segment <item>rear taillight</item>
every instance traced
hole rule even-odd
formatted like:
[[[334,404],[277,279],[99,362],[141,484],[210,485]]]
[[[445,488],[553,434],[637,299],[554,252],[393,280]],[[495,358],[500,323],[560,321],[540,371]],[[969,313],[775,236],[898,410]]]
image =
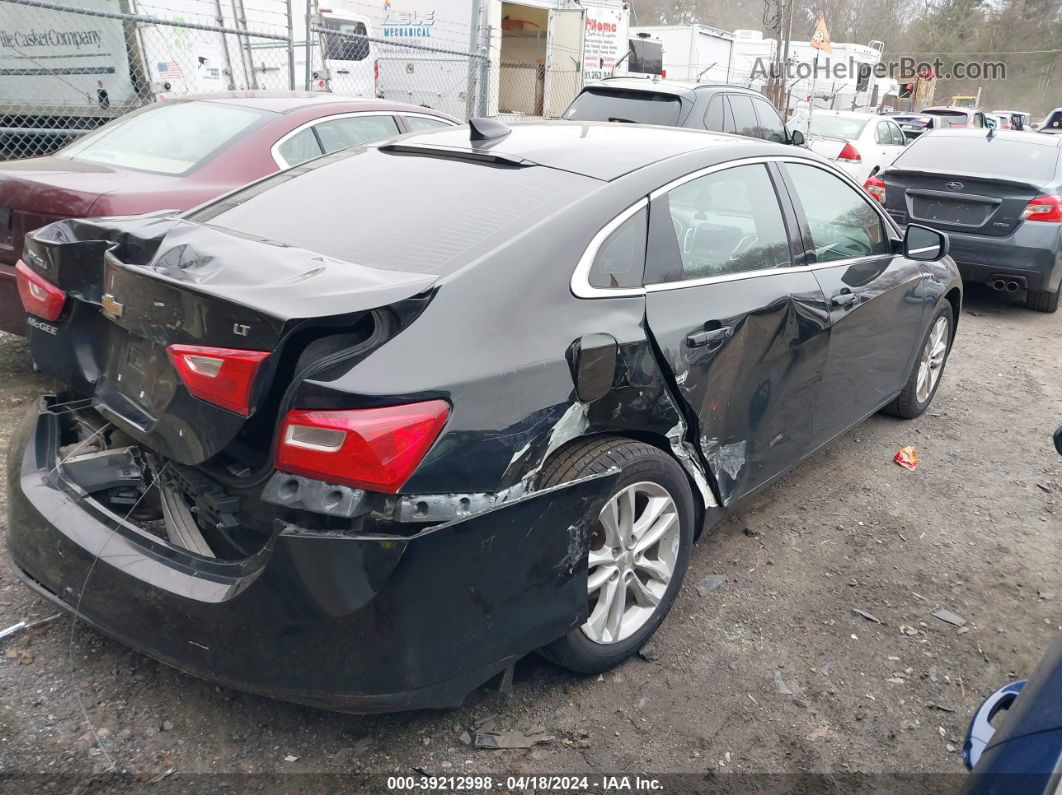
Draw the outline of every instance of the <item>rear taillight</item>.
[[[395,494],[417,467],[445,425],[450,411],[449,404],[441,399],[417,403],[377,408],[332,411],[310,410],[290,410],[281,424],[274,463],[278,470],[377,492]]]
[[[48,321],[56,321],[62,313],[66,299],[65,292],[28,267],[22,260],[16,262],[16,282],[22,304],[27,313],[34,315]]]
[[[862,159],[860,154],[856,148],[850,143],[846,143],[837,157],[839,161],[844,162],[859,163]]]
[[[879,178],[875,176],[871,176],[865,182],[863,187],[867,192],[879,202],[885,204],[886,188],[885,183]]]
[[[1062,196],[1052,195],[1034,198],[1025,207],[1021,215],[1022,220],[1046,222],[1062,222]]]
[[[220,407],[245,416],[249,415],[252,390],[258,368],[269,352],[174,344],[166,347],[169,358],[180,375],[185,386],[193,396]]]

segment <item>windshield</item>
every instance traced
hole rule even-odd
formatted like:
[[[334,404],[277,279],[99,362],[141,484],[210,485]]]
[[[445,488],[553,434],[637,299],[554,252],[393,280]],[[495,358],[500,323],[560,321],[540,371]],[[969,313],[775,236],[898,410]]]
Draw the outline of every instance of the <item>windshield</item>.
[[[927,115],[931,115],[937,119],[937,126],[942,128],[957,127],[965,127],[969,125],[969,115],[960,111],[943,111],[926,111]]]
[[[59,157],[78,161],[96,163],[136,170],[175,175],[188,173],[234,139],[274,114],[244,107],[200,101],[158,104],[124,116],[87,135],[59,152]]]
[[[1059,149],[1053,140],[1041,144],[1033,135],[1031,141],[996,138],[991,139],[980,135],[964,135],[936,132],[922,136],[909,146],[893,164],[898,168],[964,174],[974,173],[994,177],[1030,180],[1038,183],[1054,180]]]
[[[393,153],[367,148],[345,150],[280,173],[192,213],[189,219],[279,245],[299,247],[341,260],[379,269],[444,274],[465,265],[477,251],[481,255],[525,232],[536,220],[555,213],[601,184],[595,180],[568,172],[538,167],[498,166],[456,158]]]
[[[809,134],[825,137],[847,139],[858,139],[869,119],[845,117],[829,115],[813,115],[811,120]]]
[[[574,100],[564,115],[564,119],[580,121],[609,121],[678,126],[682,102],[677,96],[647,91],[635,91],[595,88],[585,90]]]

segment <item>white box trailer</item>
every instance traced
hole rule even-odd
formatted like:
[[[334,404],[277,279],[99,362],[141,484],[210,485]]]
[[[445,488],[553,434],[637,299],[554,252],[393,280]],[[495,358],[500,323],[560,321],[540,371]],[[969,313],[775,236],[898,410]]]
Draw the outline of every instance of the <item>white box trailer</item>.
[[[698,83],[731,83],[734,34],[705,25],[693,24],[671,26],[638,26],[630,28],[632,35],[644,34],[661,42],[663,46],[663,65],[666,79]]]
[[[371,21],[341,0],[314,0],[310,25],[324,29],[307,31],[305,3],[293,2],[290,30],[284,0],[128,0],[122,3],[68,0],[77,11],[66,11],[2,2],[3,23],[0,27],[0,135],[75,136],[127,111],[160,98],[227,90],[270,89],[296,88],[329,89],[329,80],[342,82],[343,93],[358,96],[376,96],[378,68],[376,46],[366,39],[336,36],[326,31],[347,31],[372,37]],[[310,70],[305,67],[309,51]]]
[[[584,82],[608,76],[626,53],[629,9],[621,0],[595,0],[581,3],[563,0],[387,0],[375,11],[365,10],[382,40],[379,49],[382,94],[386,97],[434,108],[461,118],[471,115],[559,116],[578,92]]]

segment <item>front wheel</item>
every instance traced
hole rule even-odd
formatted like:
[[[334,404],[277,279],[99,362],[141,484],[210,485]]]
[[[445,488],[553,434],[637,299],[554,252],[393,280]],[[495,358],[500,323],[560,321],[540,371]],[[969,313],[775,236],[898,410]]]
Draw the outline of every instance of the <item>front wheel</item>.
[[[647,444],[613,437],[580,441],[561,453],[543,476],[543,488],[619,468],[620,476],[592,528],[589,546],[587,586],[588,620],[539,652],[563,667],[582,673],[597,673],[613,667],[634,654],[660,626],[676,598],[686,570],[693,541],[694,505],[691,490],[684,471],[666,452]]]
[[[953,315],[951,304],[945,300],[936,310],[921,344],[918,358],[901,393],[883,409],[888,414],[906,419],[912,419],[921,415],[929,406],[939,385],[950,351],[952,341]]]

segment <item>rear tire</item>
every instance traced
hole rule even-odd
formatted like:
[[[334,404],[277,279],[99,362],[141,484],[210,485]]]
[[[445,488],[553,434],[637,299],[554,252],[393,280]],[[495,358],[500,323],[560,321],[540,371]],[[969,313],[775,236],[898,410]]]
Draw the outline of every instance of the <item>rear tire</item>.
[[[574,443],[547,465],[540,485],[544,488],[618,468],[622,471],[592,533],[588,561],[588,592],[589,612],[587,622],[540,650],[541,654],[559,665],[579,673],[599,673],[620,664],[643,646],[664,620],[680,590],[692,548],[695,511],[692,493],[684,470],[669,454],[648,444],[617,437],[600,437]]]
[[[1026,300],[1026,307],[1032,310],[1047,313],[1052,313],[1057,312],[1062,294],[1062,285],[1058,290],[1053,292],[1046,290],[1028,290]]]
[[[942,378],[953,339],[954,316],[951,304],[945,300],[937,308],[918,349],[918,356],[905,385],[896,399],[883,408],[883,412],[903,419],[912,419],[921,415],[930,405]],[[939,336],[943,323],[943,337]],[[943,349],[938,348],[943,340]]]

